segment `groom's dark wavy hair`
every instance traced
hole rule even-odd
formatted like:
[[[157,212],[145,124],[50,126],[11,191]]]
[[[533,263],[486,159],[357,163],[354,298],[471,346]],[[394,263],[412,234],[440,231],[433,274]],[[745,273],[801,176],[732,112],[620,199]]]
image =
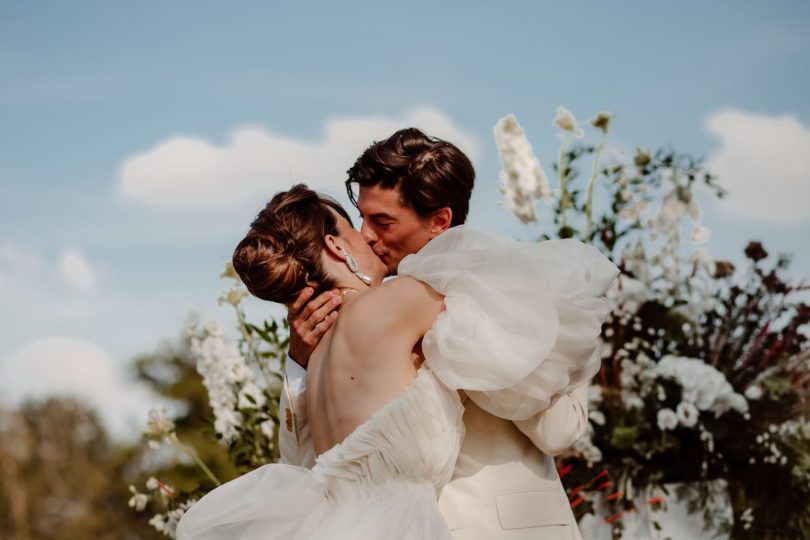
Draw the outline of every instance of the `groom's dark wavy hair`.
[[[406,128],[396,132],[387,139],[376,142],[366,149],[347,172],[346,189],[352,203],[357,207],[357,198],[352,185],[369,187],[376,186],[386,189],[400,188],[401,205],[412,208],[420,217],[427,217],[441,208],[448,207],[452,210],[451,226],[463,224],[466,220],[476,172],[469,158],[457,147],[449,142],[429,136],[415,128]]]
[[[337,220],[332,210],[343,217],[351,224],[351,219],[343,207],[331,198],[316,193],[303,184],[299,184],[284,192],[277,193],[258,214],[252,223],[248,232],[235,248],[232,258],[234,269],[249,291],[255,296],[262,299],[287,304],[292,303],[306,286],[311,286],[315,291],[315,296],[334,287],[334,280],[327,272],[322,262],[322,253],[326,235],[338,235]]]

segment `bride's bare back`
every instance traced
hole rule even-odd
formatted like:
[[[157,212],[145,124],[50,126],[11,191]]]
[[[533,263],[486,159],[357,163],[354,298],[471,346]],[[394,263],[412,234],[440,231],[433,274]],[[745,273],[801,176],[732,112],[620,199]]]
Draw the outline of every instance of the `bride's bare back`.
[[[342,441],[388,401],[400,395],[415,376],[419,364],[414,359],[415,350],[443,307],[443,297],[426,285],[409,277],[401,277],[364,292],[347,294],[337,322],[323,338],[313,353],[308,364],[306,402],[308,419],[315,452],[319,455]]]

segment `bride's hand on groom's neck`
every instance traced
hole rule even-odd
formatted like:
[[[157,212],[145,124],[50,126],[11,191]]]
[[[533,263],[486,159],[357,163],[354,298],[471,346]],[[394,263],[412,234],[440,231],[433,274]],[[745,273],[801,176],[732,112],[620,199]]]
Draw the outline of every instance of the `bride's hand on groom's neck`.
[[[294,303],[288,307],[288,314],[287,318],[290,328],[289,356],[300,365],[305,368],[313,351],[323,336],[329,329],[337,318],[337,310],[342,300],[342,296],[339,290],[333,290],[327,291],[312,299],[315,290],[308,286],[299,295]]]

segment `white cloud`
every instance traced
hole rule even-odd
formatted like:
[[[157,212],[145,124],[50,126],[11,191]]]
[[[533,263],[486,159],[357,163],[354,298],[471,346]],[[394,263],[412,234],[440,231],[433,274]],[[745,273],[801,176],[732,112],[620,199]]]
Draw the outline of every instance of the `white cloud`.
[[[707,166],[718,178],[722,186],[729,190],[729,195],[722,207],[733,213],[755,219],[790,221],[809,219],[810,183],[810,130],[790,116],[775,117],[756,115],[734,110],[726,110],[711,114],[706,121],[706,128],[721,140],[721,147],[708,157]]]
[[[82,291],[87,291],[94,288],[96,281],[96,273],[84,256],[78,250],[70,248],[64,251],[59,262],[59,273],[63,280],[70,286],[75,289]]]
[[[189,136],[177,136],[162,142],[153,148],[126,159],[120,167],[119,186],[125,196],[150,205],[165,207],[218,207],[232,205],[261,196],[265,197],[303,181],[314,189],[341,194],[345,172],[366,147],[404,127],[415,126],[429,134],[454,142],[474,160],[477,146],[473,137],[463,131],[441,112],[431,108],[420,108],[408,112],[399,118],[369,117],[330,120],[325,124],[323,140],[313,142],[276,134],[259,127],[239,127],[231,133],[226,144],[219,147],[205,140]]]
[[[138,437],[151,407],[165,404],[164,400],[144,385],[127,379],[123,372],[117,368],[109,355],[96,345],[75,339],[45,338],[29,343],[0,362],[0,397],[10,405],[16,405],[26,399],[40,399],[52,396],[74,397],[94,407],[114,436],[125,439],[132,439]]]

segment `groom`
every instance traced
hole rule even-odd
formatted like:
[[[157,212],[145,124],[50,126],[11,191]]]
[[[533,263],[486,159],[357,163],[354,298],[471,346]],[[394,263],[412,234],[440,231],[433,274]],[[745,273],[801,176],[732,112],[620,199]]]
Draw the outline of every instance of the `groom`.
[[[579,532],[552,458],[572,445],[583,432],[587,423],[587,382],[570,392],[559,395],[549,408],[523,421],[508,421],[489,414],[463,395],[465,436],[452,478],[439,495],[439,504],[444,518],[456,539],[579,539]],[[368,148],[349,171],[346,185],[350,198],[362,215],[362,235],[394,276],[403,257],[418,251],[428,242],[451,227],[465,223],[474,180],[474,169],[468,158],[454,144],[428,137],[416,128],[402,130]],[[281,453],[285,463],[310,467],[314,464],[314,451],[310,442],[304,403],[305,369],[312,350],[334,321],[341,297],[338,291],[325,292],[312,300],[312,290],[305,290],[290,308],[290,358],[282,401]],[[589,356],[593,351],[581,351]]]

